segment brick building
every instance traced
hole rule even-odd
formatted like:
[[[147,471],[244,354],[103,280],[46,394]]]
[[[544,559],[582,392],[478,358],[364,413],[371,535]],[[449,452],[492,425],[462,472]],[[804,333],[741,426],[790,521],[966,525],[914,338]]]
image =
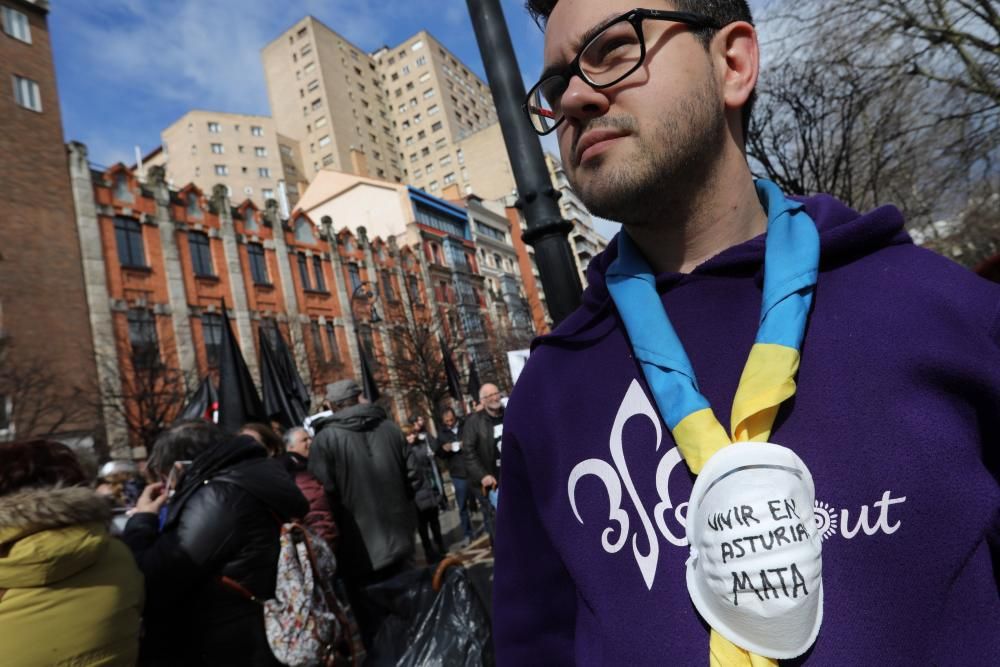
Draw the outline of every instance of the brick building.
[[[48,3],[41,0],[0,0],[0,124],[0,199],[3,203],[3,219],[0,225],[0,440],[52,433],[70,444],[89,445],[99,418],[97,408],[89,400],[96,371],[81,260],[81,246],[73,219],[73,205],[47,20]]]
[[[88,163],[84,145],[70,144],[70,165],[77,204],[77,227],[84,238],[85,276],[93,314],[102,388],[130,406],[118,421],[108,420],[109,438],[117,452],[145,445],[133,421],[173,418],[173,413],[160,415],[142,401],[163,397],[165,384],[183,382],[190,386],[204,376],[217,376],[217,362],[226,312],[252,375],[258,379],[259,336],[279,331],[290,345],[304,380],[318,398],[327,382],[359,375],[359,345],[363,345],[376,365],[377,380],[396,418],[434,409],[404,387],[412,355],[402,343],[414,322],[430,325],[435,349],[438,335],[466,346],[470,356],[456,355],[459,367],[478,362],[481,375],[490,375],[496,352],[487,346],[493,330],[464,210],[401,185],[410,201],[449,217],[454,234],[428,223],[417,225],[415,242],[392,235],[370,238],[365,226],[298,209],[284,219],[275,204],[261,211],[249,198],[236,205],[221,184],[207,194],[191,183],[176,190],[167,184],[163,167],[153,166],[143,182],[124,164],[99,169]],[[459,254],[465,263],[456,269]]]

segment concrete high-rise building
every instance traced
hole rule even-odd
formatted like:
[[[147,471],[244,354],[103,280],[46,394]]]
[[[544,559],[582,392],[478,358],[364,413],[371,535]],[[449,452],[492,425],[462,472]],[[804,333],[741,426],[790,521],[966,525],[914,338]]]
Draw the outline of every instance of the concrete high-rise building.
[[[472,192],[486,199],[511,193],[515,185],[488,86],[427,31],[420,31],[397,46],[385,46],[369,55],[311,16],[305,17],[265,47],[262,55],[273,117],[278,132],[300,142],[307,181],[324,168],[409,184],[441,197],[459,198]]]
[[[166,170],[168,184],[184,185],[192,182],[207,191],[217,184],[225,185],[232,200],[240,203],[248,199],[260,208],[264,208],[268,199],[282,200],[282,186],[291,208],[297,203],[301,183],[305,182],[297,143],[278,134],[271,117],[198,110],[191,110],[161,132],[162,145],[144,158],[142,166],[143,172],[154,166],[163,166]]]
[[[97,373],[90,318],[100,316],[89,311],[82,264],[90,259],[73,223],[74,205],[66,157],[47,16],[49,3],[42,0],[0,0],[0,181],[3,220],[0,224],[0,441],[46,435],[83,446],[94,443],[93,435],[99,431],[100,416],[93,400]]]
[[[303,18],[264,48],[262,55],[271,109],[277,131],[301,144],[306,180],[311,181],[319,170],[325,167],[397,182],[403,181],[404,172],[398,158],[392,121],[380,71],[375,59],[311,16]]]
[[[546,152],[545,159],[553,184],[560,193],[559,204],[563,217],[573,223],[574,227],[568,238],[583,287],[587,287],[586,271],[591,259],[607,247],[608,241],[595,229],[592,217],[571,186],[560,159]]]

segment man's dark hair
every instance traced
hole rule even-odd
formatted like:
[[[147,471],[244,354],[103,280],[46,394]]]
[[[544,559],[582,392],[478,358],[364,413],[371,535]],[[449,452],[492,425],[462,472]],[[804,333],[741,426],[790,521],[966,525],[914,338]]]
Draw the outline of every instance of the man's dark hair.
[[[747,0],[670,0],[674,10],[700,14],[715,20],[718,24],[724,26],[737,21],[743,21],[753,25],[753,19]],[[538,25],[544,30],[545,25],[558,0],[526,0],[525,5],[526,9]],[[746,139],[753,106],[756,99],[756,91],[752,91],[741,111],[744,140]],[[707,48],[715,31],[710,30],[696,30],[695,33]]]
[[[176,461],[192,460],[202,452],[225,442],[226,438],[222,431],[214,424],[203,420],[184,420],[173,425],[157,437],[147,462],[147,470],[158,475],[167,475]]]
[[[449,407],[444,407],[440,412],[440,417],[442,418],[449,413],[457,417],[456,411],[453,408]]]

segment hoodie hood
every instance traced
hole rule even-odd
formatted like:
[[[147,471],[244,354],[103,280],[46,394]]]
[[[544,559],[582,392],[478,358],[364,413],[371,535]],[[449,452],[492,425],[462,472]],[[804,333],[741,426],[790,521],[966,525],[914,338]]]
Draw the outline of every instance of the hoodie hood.
[[[375,404],[359,404],[336,412],[322,422],[322,427],[330,425],[357,432],[363,432],[372,430],[389,417],[383,408]]]
[[[862,215],[828,195],[817,195],[809,198],[793,197],[804,204],[806,213],[814,220],[820,235],[820,270],[841,264],[892,245],[912,244],[912,240],[904,229],[904,219],[900,211],[892,206],[884,206]],[[583,293],[581,306],[552,332],[533,341],[532,349],[541,344],[563,344],[584,343],[606,336],[615,326],[616,318],[609,316],[615,309],[606,285],[606,272],[617,257],[619,231],[605,249],[592,259],[587,269],[588,288]],[[668,272],[656,276],[657,288],[662,292],[686,280],[707,275],[745,275],[762,282],[766,233],[729,248],[699,265],[688,274]]]
[[[49,585],[67,578],[91,566],[104,554],[110,539],[106,526],[112,512],[108,503],[91,489],[81,487],[25,489],[0,498],[0,579],[0,588],[24,588]]]

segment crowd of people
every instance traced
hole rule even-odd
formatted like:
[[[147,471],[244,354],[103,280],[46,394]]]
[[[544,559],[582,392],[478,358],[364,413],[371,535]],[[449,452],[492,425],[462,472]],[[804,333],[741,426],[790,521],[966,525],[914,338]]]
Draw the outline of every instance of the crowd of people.
[[[361,664],[366,645],[374,641],[383,613],[365,589],[422,565],[434,566],[452,549],[466,547],[477,535],[468,507],[475,497],[482,508],[499,481],[499,446],[503,409],[500,393],[493,384],[483,385],[479,407],[463,419],[451,407],[443,410],[434,429],[423,415],[414,415],[400,428],[382,406],[367,402],[354,379],[327,384],[323,411],[292,428],[278,429],[276,424],[247,423],[236,434],[228,434],[207,420],[178,421],[156,437],[145,462],[108,462],[94,476],[71,448],[51,440],[0,443],[0,652],[6,665],[280,665],[265,627],[265,602],[274,598],[285,525],[300,525],[335,554],[336,571],[321,572],[351,621],[332,664]],[[457,503],[463,538],[448,545],[438,513]],[[419,533],[423,557],[418,559],[413,534]],[[480,531],[492,533],[490,511]]]

